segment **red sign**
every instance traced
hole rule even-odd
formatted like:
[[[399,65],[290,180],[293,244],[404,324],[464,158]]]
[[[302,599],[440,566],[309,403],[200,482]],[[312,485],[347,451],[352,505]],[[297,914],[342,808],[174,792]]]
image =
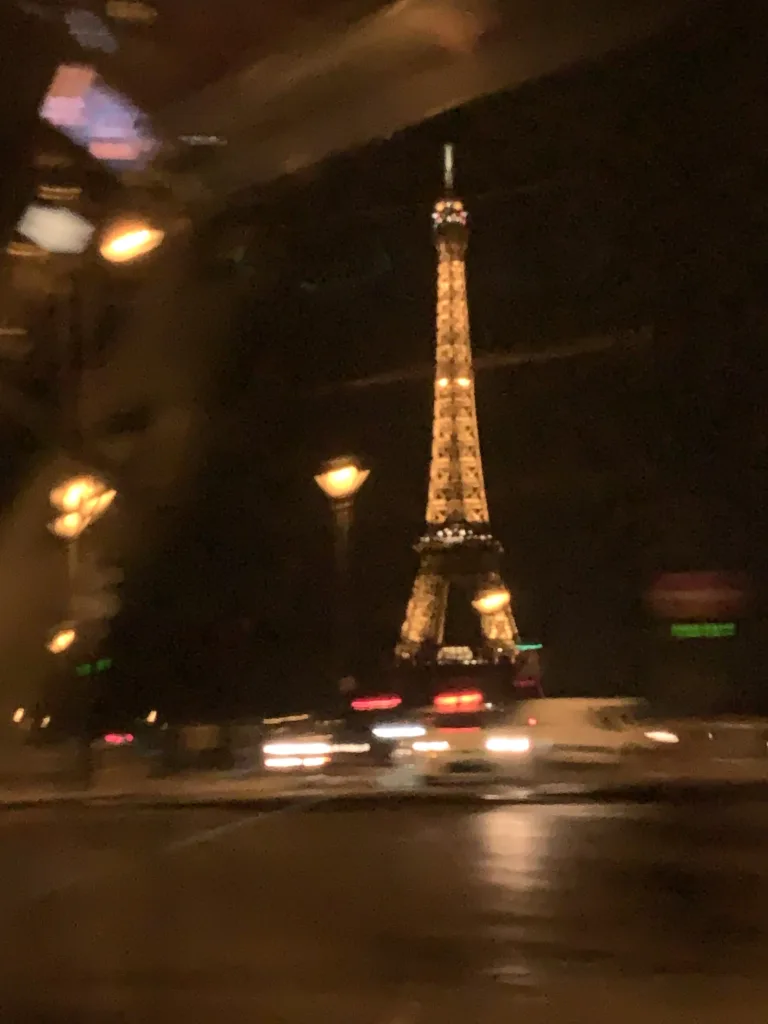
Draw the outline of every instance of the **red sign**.
[[[746,578],[742,573],[714,571],[710,572],[684,572],[659,574],[647,592],[647,602],[653,614],[660,618],[686,620],[734,618],[742,612],[747,602],[748,590]]]

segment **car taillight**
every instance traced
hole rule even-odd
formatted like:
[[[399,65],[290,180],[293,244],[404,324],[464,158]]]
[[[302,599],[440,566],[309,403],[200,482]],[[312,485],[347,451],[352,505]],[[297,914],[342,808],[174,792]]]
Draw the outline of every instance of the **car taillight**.
[[[484,702],[483,694],[475,689],[470,691],[448,692],[436,695],[433,703],[436,710],[440,712],[470,711],[482,706]]]
[[[380,696],[355,698],[351,702],[352,709],[358,711],[368,711],[391,710],[399,706],[402,702],[402,698],[397,695],[382,695]]]
[[[104,742],[110,745],[126,745],[132,743],[134,739],[133,735],[129,733],[123,734],[110,733],[103,736]]]

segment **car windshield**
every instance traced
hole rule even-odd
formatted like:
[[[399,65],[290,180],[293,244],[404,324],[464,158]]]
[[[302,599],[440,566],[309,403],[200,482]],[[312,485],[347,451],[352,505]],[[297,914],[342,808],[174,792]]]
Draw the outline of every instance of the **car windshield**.
[[[768,5],[754,0],[5,0],[0,1],[0,736],[2,1024],[723,1024],[762,1024],[768,1016],[768,686]]]

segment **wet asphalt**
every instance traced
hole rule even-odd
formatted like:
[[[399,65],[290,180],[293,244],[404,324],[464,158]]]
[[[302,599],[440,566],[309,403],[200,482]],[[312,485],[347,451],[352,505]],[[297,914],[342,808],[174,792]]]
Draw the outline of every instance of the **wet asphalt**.
[[[768,1017],[768,799],[761,795],[701,791],[666,800],[511,804],[459,798],[411,800],[302,798],[293,803],[235,808],[76,804],[2,811],[0,908],[7,938],[0,968],[1,1019],[46,1024],[183,1020],[188,1024],[225,1020],[327,1024],[508,1021],[523,1014],[525,1022],[682,1021],[764,1024]]]

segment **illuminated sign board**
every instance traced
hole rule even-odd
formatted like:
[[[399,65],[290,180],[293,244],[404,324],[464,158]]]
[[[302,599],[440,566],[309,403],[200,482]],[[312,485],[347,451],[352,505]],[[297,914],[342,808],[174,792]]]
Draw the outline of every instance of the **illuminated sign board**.
[[[701,639],[734,637],[736,633],[736,623],[730,622],[713,623],[709,622],[698,623],[673,623],[670,627],[670,635],[676,639]]]
[[[93,68],[83,65],[60,65],[40,109],[41,117],[87,151],[96,159],[117,171],[144,167],[156,150],[158,143],[147,127],[144,114],[124,96],[107,86]]]
[[[658,575],[646,595],[646,600],[653,614],[659,618],[677,621],[731,619],[743,614],[749,595],[748,581],[743,573],[721,571],[697,572],[667,572]]]
[[[78,214],[63,207],[32,203],[27,208],[16,228],[19,234],[33,242],[41,249],[53,253],[79,254],[85,251],[89,244],[94,231],[94,225]]]
[[[112,667],[113,663],[111,658],[103,658],[93,663],[84,663],[76,666],[76,674],[79,676],[85,676],[106,671]]]

